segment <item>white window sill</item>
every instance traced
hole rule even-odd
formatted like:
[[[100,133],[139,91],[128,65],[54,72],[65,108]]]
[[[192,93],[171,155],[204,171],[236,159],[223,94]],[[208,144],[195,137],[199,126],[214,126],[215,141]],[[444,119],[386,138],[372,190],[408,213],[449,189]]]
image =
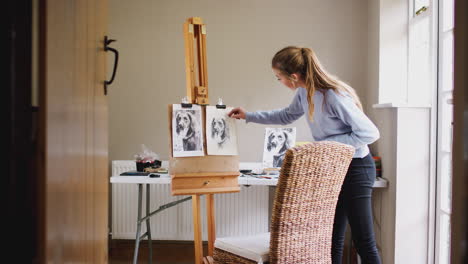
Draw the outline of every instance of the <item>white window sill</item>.
[[[373,103],[372,108],[376,109],[391,108],[431,108],[431,106],[429,105],[413,105],[401,103],[382,103],[380,104],[374,104]]]

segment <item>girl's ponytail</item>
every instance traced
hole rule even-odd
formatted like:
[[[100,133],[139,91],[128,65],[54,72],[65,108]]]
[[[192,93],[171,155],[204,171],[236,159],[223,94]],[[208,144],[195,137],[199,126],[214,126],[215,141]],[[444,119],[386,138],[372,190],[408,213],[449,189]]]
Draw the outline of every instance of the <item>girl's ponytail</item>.
[[[307,93],[307,99],[309,107],[308,112],[308,116],[310,121],[313,121],[314,107],[313,97],[316,89],[316,85],[314,79],[314,67],[313,63],[314,63],[312,55],[313,55],[312,51],[308,48],[301,48],[301,52],[303,59],[305,68],[303,73],[302,73],[304,80],[305,86],[307,87],[303,87],[306,89]]]

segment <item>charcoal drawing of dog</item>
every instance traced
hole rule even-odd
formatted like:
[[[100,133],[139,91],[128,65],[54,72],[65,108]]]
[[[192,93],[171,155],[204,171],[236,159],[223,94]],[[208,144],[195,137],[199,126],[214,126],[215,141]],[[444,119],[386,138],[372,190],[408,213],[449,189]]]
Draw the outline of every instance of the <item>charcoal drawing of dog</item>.
[[[194,114],[188,111],[180,111],[176,113],[176,132],[178,136],[182,138],[182,145],[184,151],[192,151],[201,150],[201,145],[199,133],[199,129],[196,125],[194,121]]]
[[[288,133],[286,131],[282,130],[283,131],[272,131],[268,137],[267,142],[267,149],[269,152],[273,152],[273,167],[281,167],[286,151],[290,148],[289,137]]]
[[[211,138],[217,143],[218,147],[223,148],[225,143],[229,138],[229,129],[226,123],[226,122],[225,118],[221,117],[215,117],[212,119],[211,126]]]

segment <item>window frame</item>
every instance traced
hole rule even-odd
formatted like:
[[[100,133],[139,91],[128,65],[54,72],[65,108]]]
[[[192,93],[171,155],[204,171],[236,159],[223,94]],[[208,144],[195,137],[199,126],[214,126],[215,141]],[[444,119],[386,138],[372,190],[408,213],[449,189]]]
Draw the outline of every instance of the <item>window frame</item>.
[[[430,83],[430,88],[427,95],[429,97],[428,101],[431,106],[430,129],[430,155],[429,180],[430,184],[428,193],[429,201],[428,231],[427,258],[428,263],[436,263],[436,247],[437,243],[436,238],[437,194],[438,190],[437,179],[437,131],[438,117],[437,113],[438,91],[438,62],[439,58],[438,49],[438,39],[439,19],[438,12],[440,0],[429,0],[429,5],[425,11],[417,15],[415,8],[415,0],[408,0],[408,34],[407,43],[408,57],[407,64],[408,74],[407,99],[409,104],[422,104],[419,102],[411,102],[410,92],[415,92],[416,87],[411,87],[409,76],[411,71],[411,39],[411,28],[424,19],[428,18],[430,27],[429,32],[429,60],[431,64],[429,68]]]
[[[452,168],[452,148],[447,154],[443,144],[444,139],[440,132],[444,123],[444,104],[451,104],[443,101],[449,97],[453,100],[453,74],[451,78],[452,82],[452,90],[447,90],[443,89],[445,80],[444,72],[442,68],[444,65],[444,40],[450,34],[452,38],[452,52],[451,59],[454,60],[453,48],[454,26],[444,32],[444,9],[443,0],[438,0],[439,9],[438,7],[437,43],[438,49],[437,93],[437,102],[436,106],[437,118],[437,125],[440,131],[438,129],[437,147],[436,151],[437,155],[437,176],[435,214],[435,234],[434,257],[435,263],[441,263],[441,253],[440,242],[441,229],[443,224],[441,220],[444,215],[448,215],[449,219],[449,224],[451,223],[452,211],[451,207],[448,213],[443,208],[441,195],[443,186],[441,178],[442,158],[438,155],[448,155],[450,160],[449,164]],[[453,129],[449,129],[452,133],[450,145],[453,149]],[[451,183],[453,178],[453,172],[450,176],[451,178],[449,182]],[[450,247],[447,253],[450,261]],[[448,235],[450,235],[450,227],[449,225]],[[453,106],[451,112],[453,116]],[[451,239],[449,238],[448,242],[450,243]]]

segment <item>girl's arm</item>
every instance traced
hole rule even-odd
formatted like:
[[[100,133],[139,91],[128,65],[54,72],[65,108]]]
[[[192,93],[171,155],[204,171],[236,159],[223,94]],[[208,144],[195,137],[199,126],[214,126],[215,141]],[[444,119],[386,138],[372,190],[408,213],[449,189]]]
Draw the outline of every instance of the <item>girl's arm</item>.
[[[379,130],[369,118],[365,114],[362,110],[357,107],[353,99],[348,96],[336,95],[335,93],[327,98],[329,100],[331,113],[342,121],[352,129],[349,133],[332,135],[322,140],[335,141],[353,146],[357,148],[370,144],[376,141],[380,136]]]
[[[291,104],[286,108],[268,111],[247,112],[245,116],[246,122],[250,122],[264,124],[273,124],[286,125],[291,123],[300,118],[304,113],[303,107],[302,107],[300,95],[300,91],[298,90],[295,95]]]

